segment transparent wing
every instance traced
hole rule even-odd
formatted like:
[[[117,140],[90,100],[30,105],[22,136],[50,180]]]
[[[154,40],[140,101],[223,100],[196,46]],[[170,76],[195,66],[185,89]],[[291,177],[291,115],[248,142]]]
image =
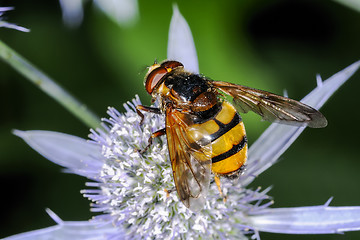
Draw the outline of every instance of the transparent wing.
[[[281,96],[268,92],[230,83],[219,81],[211,81],[212,85],[227,94],[233,97],[234,103],[239,111],[246,113],[252,111],[260,115],[265,120],[273,122],[276,122],[300,126],[298,125],[306,124],[310,127],[315,128],[321,128],[327,126],[327,121],[323,114],[311,107],[298,101]]]
[[[173,172],[174,180],[179,198],[184,204],[187,207],[193,211],[200,211],[204,206],[205,202],[205,198],[208,192],[210,182],[211,164],[211,142],[209,136],[201,131],[194,122],[195,118],[192,114],[182,113],[169,107],[166,112],[166,132],[169,151]]]

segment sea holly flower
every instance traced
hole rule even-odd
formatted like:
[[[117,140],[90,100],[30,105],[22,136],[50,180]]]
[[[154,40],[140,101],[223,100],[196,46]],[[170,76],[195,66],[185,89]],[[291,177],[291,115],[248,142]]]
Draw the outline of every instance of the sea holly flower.
[[[48,209],[48,212],[58,225],[51,227],[8,237],[7,240],[22,239],[174,239],[245,239],[249,237],[260,239],[259,231],[266,232],[296,234],[313,234],[336,233],[360,230],[360,207],[330,207],[330,200],[323,205],[317,206],[285,208],[272,208],[273,201],[269,193],[270,189],[251,189],[247,186],[264,171],[273,165],[279,157],[296,139],[305,128],[277,124],[273,123],[249,149],[249,157],[246,170],[237,181],[222,179],[222,187],[226,200],[221,197],[215,184],[211,184],[203,210],[196,213],[192,212],[182,204],[174,190],[174,185],[167,147],[164,138],[157,139],[143,155],[138,152],[147,146],[149,134],[164,127],[164,116],[144,112],[144,123],[140,124],[141,119],[134,108],[141,103],[137,95],[134,100],[124,105],[126,112],[122,114],[112,107],[108,109],[108,118],[102,120],[102,129],[91,130],[88,140],[61,133],[46,131],[24,131],[14,130],[15,134],[23,139],[33,148],[49,160],[66,168],[70,172],[88,178],[87,188],[81,192],[92,201],[91,210],[101,214],[88,221],[73,222],[63,221]],[[196,52],[189,27],[175,5],[169,33],[168,58],[184,62],[185,67],[198,73]],[[319,109],[325,102],[360,66],[360,61],[351,65],[323,82],[318,76],[317,87],[301,101]]]
[[[13,10],[13,7],[0,7],[0,27],[10,28],[13,29],[24,32],[29,32],[30,30],[26,28],[22,27],[12,23],[6,22],[8,21],[3,21],[2,17],[4,13],[8,11]]]

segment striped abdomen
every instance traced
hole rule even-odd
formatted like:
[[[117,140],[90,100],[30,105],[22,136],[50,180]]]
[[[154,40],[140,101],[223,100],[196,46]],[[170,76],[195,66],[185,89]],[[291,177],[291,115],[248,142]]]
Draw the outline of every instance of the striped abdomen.
[[[245,163],[247,156],[247,140],[244,125],[240,116],[229,102],[223,101],[218,111],[212,117],[201,123],[197,124],[199,128],[205,129],[211,138],[212,148],[212,172],[223,175],[230,175],[240,169]]]

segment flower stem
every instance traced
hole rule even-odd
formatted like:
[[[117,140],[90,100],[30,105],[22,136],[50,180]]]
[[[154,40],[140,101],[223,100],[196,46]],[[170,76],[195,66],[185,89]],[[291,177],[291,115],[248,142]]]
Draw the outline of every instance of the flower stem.
[[[88,126],[92,128],[96,128],[100,126],[100,118],[96,116],[93,112],[71,95],[63,88],[53,80],[29,62],[0,40],[0,58],[2,59],[20,73],[42,90],[47,94],[53,98],[84,123]]]

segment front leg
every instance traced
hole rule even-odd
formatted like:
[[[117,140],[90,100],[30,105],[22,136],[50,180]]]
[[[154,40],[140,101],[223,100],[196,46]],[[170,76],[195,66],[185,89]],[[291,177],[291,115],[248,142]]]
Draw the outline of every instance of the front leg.
[[[136,108],[137,113],[141,118],[140,124],[142,124],[144,119],[144,117],[143,113],[140,112],[143,111],[154,113],[157,114],[161,114],[161,110],[158,108],[150,107],[141,105],[137,105]],[[163,128],[151,134],[151,135],[148,141],[148,145],[142,150],[138,151],[141,153],[139,154],[142,154],[147,151],[152,144],[154,138],[159,137],[166,134],[166,132],[165,128]]]
[[[137,113],[141,118],[140,124],[142,124],[144,120],[144,116],[143,113],[140,112],[143,111],[157,114],[161,114],[161,110],[158,108],[150,107],[141,105],[137,105],[136,107],[136,111]]]
[[[140,154],[142,154],[148,150],[152,144],[153,143],[153,139],[161,136],[166,134],[166,129],[164,128],[162,129],[161,129],[151,134],[151,135],[148,140],[148,144],[144,149],[139,151]]]

